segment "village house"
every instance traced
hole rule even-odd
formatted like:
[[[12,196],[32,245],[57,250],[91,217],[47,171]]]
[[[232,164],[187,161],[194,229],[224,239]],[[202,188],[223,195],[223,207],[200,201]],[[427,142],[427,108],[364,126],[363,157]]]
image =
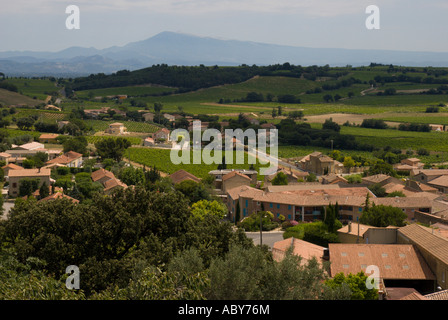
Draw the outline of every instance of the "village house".
[[[56,143],[57,141],[57,136],[58,138],[59,134],[46,133],[39,135],[39,142],[44,143]]]
[[[39,202],[52,201],[59,199],[67,199],[73,202],[73,203],[78,204],[79,202],[79,200],[75,199],[74,198],[64,194],[61,192],[54,192],[54,193],[44,198],[39,200]]]
[[[201,179],[186,171],[182,169],[175,172],[169,176],[174,184],[177,184],[183,181],[188,180],[195,181],[193,182],[200,183],[201,181]]]
[[[296,171],[288,170],[281,168],[279,168],[277,172],[273,174],[265,176],[265,186],[272,184],[272,180],[276,178],[279,173],[281,173],[285,174],[287,179],[288,185],[293,184],[297,184],[304,181],[309,174],[308,172]]]
[[[18,170],[25,169],[21,166],[17,165],[13,163],[10,163],[6,165],[1,168],[5,171],[4,172],[5,177],[8,177],[9,175],[9,171],[12,170]]]
[[[234,169],[220,169],[216,170],[213,170],[208,173],[214,177],[214,185],[215,189],[221,192],[226,192],[224,191],[237,186],[237,181],[241,182],[243,186],[244,185],[257,184],[257,177],[258,173],[256,170]],[[223,177],[232,172],[237,172],[249,178],[248,180],[239,176],[230,180],[228,179],[234,176],[232,175],[227,177],[225,180],[229,181],[225,182],[224,181]],[[226,185],[224,188],[224,183]]]
[[[338,174],[342,173],[343,169],[343,164],[335,160],[330,157],[325,155],[320,152],[314,152],[304,157],[298,161],[298,167],[302,170],[313,173],[317,175],[325,175],[330,173],[334,173]]]
[[[337,230],[338,237],[341,243],[354,243],[377,244],[393,244],[397,243],[397,231],[398,227],[391,226],[385,227],[375,227],[354,222],[349,221],[348,224]]]
[[[106,194],[110,194],[117,188],[127,188],[128,186],[115,177],[115,175],[111,172],[102,168],[99,169],[91,173],[91,178],[93,182],[97,182],[102,184],[104,188],[103,191]]]
[[[152,138],[156,141],[169,141],[170,135],[170,130],[169,130],[166,128],[162,128],[160,129],[154,133],[153,132]]]
[[[448,239],[435,234],[430,228],[427,228],[417,224],[412,224],[398,229],[398,236],[397,241],[398,243],[414,245],[419,251],[429,266],[429,267],[436,278],[438,286],[445,290],[448,289],[447,281],[448,277]]]
[[[2,152],[0,154],[0,161],[4,161],[7,165],[8,163],[8,159],[12,157],[12,155],[10,153]]]
[[[387,287],[404,287],[413,288],[420,292],[427,293],[431,293],[435,291],[435,283],[436,277],[417,249],[412,244],[360,244],[330,243],[328,246],[329,251],[330,271],[330,278],[341,272],[346,275],[351,274],[356,274],[362,271],[366,274],[368,266],[377,266],[379,273],[379,288],[380,299],[384,299],[387,294]]]
[[[109,124],[109,126],[105,131],[105,133],[117,135],[123,134],[127,133],[127,130],[123,123],[120,123],[116,122],[118,123],[113,123]]]
[[[381,186],[391,183],[401,184],[405,185],[403,181],[397,178],[395,178],[385,174],[378,174],[376,175],[368,176],[362,178],[362,183],[366,184],[367,185],[373,185],[377,184]]]
[[[143,114],[142,117],[143,117],[145,121],[153,122],[154,120],[154,118],[155,114],[153,113],[147,112]]]
[[[82,154],[73,151],[69,151],[64,154],[46,162],[46,166],[49,166],[58,164],[64,166],[70,167],[77,168],[81,167],[83,163]]]
[[[280,262],[285,256],[287,251],[291,249],[291,253],[297,256],[301,256],[300,264],[305,265],[314,258],[321,265],[328,260],[328,249],[324,247],[305,241],[292,237],[284,240],[275,242],[272,249],[272,256],[275,261]]]
[[[9,196],[13,197],[17,197],[19,195],[20,181],[25,178],[34,179],[39,179],[39,187],[41,187],[44,182],[50,187],[50,178],[51,170],[42,168],[43,169],[23,169],[11,170],[8,172],[9,186]]]
[[[151,147],[155,145],[155,142],[153,138],[149,137],[145,138],[145,139],[143,143],[144,146]]]

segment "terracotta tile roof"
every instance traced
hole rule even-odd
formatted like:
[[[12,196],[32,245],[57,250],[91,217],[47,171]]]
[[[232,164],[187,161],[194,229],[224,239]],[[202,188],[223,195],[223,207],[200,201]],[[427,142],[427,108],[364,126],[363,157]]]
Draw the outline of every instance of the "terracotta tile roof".
[[[18,148],[28,150],[32,150],[39,149],[43,148],[43,144],[38,142],[30,142],[16,147]]]
[[[72,151],[70,151],[53,159],[46,162],[48,164],[68,164],[73,161],[83,156],[82,155],[82,154]]]
[[[5,152],[1,152],[0,155],[0,157],[8,158],[11,157],[11,154]]]
[[[432,206],[431,200],[427,198],[423,197],[387,197],[383,198],[372,198],[371,201],[377,205],[381,205],[390,206],[401,208],[431,208]]]
[[[429,184],[444,187],[448,187],[448,175],[442,175],[442,176],[435,178],[428,182]]]
[[[300,262],[303,264],[308,263],[306,262],[314,257],[316,258],[318,262],[322,263],[322,258],[324,254],[325,247],[323,247],[292,237],[287,239],[280,241],[275,242],[272,249],[273,258],[277,261],[281,261],[284,257],[288,249],[293,245],[293,254],[302,257],[303,260]]]
[[[127,185],[122,182],[118,179],[117,178],[113,178],[108,180],[103,184],[104,186],[104,191],[107,191],[114,188],[118,186],[125,188],[127,188]]]
[[[263,195],[265,191],[248,186],[239,186],[234,188],[227,190],[227,193],[228,197],[234,200],[238,199],[239,197],[250,198],[254,198],[258,195]]]
[[[429,294],[425,295],[424,297],[430,300],[448,300],[448,290],[444,290],[442,291],[436,292]]]
[[[389,244],[385,245],[379,244],[346,244],[330,243],[329,245],[331,266],[330,264],[331,276],[333,276],[340,272],[347,274],[351,273],[355,274],[361,271],[366,271],[365,268],[370,265],[378,266],[380,273],[382,279],[401,279],[424,280],[433,280],[436,278],[426,263],[414,246],[406,244]]]
[[[249,180],[251,180],[251,178],[250,178],[246,175],[239,173],[241,172],[236,171],[232,171],[232,172],[226,174],[222,177],[222,181],[223,181],[236,177],[234,176],[239,176]]]
[[[423,227],[417,224],[412,224],[398,229],[398,233],[404,236],[409,239],[415,244],[423,249],[446,264],[448,264],[448,239],[434,234]]]
[[[9,177],[33,177],[46,176],[50,176],[51,172],[51,170],[42,168],[43,169],[25,169],[21,168],[23,169],[18,169],[9,171]]]
[[[70,200],[75,203],[79,203],[79,200],[73,198],[67,195],[65,195],[60,192],[56,192],[51,195],[47,196],[47,197],[40,200],[38,201],[46,201],[60,199],[65,198]]]
[[[24,168],[15,164],[11,163],[9,163],[9,164],[2,167],[2,169],[6,169],[19,170],[24,169]]]
[[[110,179],[115,178],[114,174],[113,173],[102,168],[93,172],[92,172],[91,176],[93,181],[95,182],[105,177],[109,177]]]
[[[364,181],[375,183],[379,183],[384,181],[390,178],[390,176],[383,174],[378,174],[376,175],[375,175],[364,177],[361,179]]]
[[[173,182],[175,184],[179,183],[185,180],[191,180],[199,183],[201,180],[201,179],[186,171],[182,169],[175,172],[169,176]]]

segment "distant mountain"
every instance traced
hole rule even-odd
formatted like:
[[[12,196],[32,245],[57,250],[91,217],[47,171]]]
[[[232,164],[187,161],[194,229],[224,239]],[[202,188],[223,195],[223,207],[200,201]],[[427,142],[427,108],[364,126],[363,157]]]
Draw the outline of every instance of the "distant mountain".
[[[75,76],[88,75],[94,73],[112,73],[122,69],[133,70],[144,68],[154,64],[185,65],[189,66],[202,64],[207,65],[234,66],[245,64],[267,65],[288,62],[292,64],[305,66],[312,65],[321,65],[340,66],[351,65],[355,66],[368,65],[372,62],[408,66],[419,66],[448,67],[448,53],[375,50],[365,50],[326,48],[312,48],[277,45],[245,41],[223,40],[171,32],[163,32],[145,40],[131,43],[120,47],[116,46],[100,50],[93,48],[73,47],[57,52],[44,52],[18,51],[0,52],[0,71],[10,76],[40,76],[44,75],[63,76]]]

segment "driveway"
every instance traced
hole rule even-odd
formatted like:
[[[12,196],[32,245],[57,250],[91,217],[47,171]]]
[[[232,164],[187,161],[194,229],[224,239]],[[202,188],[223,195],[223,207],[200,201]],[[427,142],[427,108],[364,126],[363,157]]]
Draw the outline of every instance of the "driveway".
[[[268,245],[271,250],[275,242],[283,240],[283,231],[265,231],[263,232],[262,233],[262,244],[264,245]],[[259,245],[260,243],[260,232],[246,232],[247,237],[252,239],[255,245]]]

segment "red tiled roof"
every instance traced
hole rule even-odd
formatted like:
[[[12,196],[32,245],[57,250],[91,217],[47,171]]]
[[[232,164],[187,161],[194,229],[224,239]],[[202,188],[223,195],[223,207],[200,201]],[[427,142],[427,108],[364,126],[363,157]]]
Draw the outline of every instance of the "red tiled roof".
[[[196,182],[200,182],[201,180],[201,179],[186,171],[182,169],[175,172],[169,176],[173,182],[175,184],[179,183],[185,180],[191,180]]]
[[[239,176],[249,180],[251,180],[251,178],[250,178],[246,175],[239,173],[241,172],[235,171],[233,171],[227,174],[222,177],[222,181],[224,181],[232,178],[236,176]]]

